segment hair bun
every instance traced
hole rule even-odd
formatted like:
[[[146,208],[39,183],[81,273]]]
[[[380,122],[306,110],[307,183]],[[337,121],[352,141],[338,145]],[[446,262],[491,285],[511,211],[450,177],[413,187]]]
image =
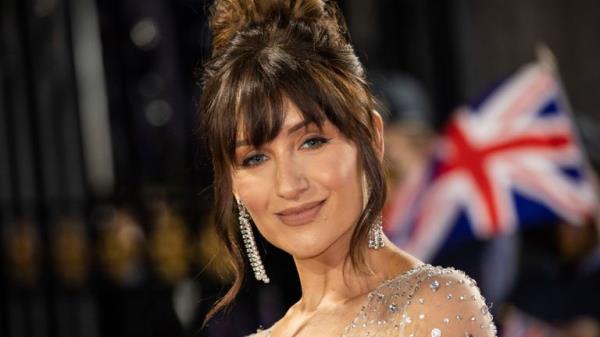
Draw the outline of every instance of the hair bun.
[[[326,0],[215,0],[211,14],[210,26],[213,32],[213,55],[226,46],[234,37],[238,32],[242,31],[251,26],[278,22],[301,21],[309,23],[319,22],[323,18],[334,18],[335,21],[337,6]]]

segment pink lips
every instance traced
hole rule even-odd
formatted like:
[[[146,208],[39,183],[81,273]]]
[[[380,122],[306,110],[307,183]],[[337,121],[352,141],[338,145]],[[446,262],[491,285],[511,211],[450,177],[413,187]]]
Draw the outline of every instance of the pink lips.
[[[297,226],[309,223],[315,219],[323,205],[325,200],[314,202],[308,203],[298,206],[300,207],[289,208],[283,211],[276,214],[283,223],[290,226]]]

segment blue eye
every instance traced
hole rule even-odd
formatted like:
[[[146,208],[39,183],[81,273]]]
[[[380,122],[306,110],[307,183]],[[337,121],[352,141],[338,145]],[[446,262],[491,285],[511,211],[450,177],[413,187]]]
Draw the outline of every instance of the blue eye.
[[[321,137],[314,137],[307,140],[303,143],[303,147],[305,147],[306,144],[308,147],[309,148],[317,148],[330,141],[328,139]]]
[[[242,165],[242,166],[247,167],[251,167],[260,164],[266,156],[262,154],[258,154],[249,157],[243,160]]]
[[[241,166],[244,167],[249,168],[257,166],[267,159],[267,156],[263,154],[257,154],[249,156],[242,161]],[[315,149],[320,147],[324,144],[329,142],[329,139],[321,137],[313,137],[308,139],[302,144],[302,148]]]

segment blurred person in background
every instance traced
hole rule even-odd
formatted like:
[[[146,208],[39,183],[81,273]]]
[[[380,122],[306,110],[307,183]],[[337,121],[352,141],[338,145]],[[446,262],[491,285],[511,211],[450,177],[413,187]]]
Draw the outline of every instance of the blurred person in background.
[[[518,258],[518,272],[511,293],[500,306],[498,317],[506,331],[502,336],[512,336],[510,327],[517,326],[526,331],[537,329],[546,333],[553,332],[555,336],[576,337],[600,337],[599,310],[600,293],[595,289],[600,281],[600,250],[597,222],[591,221],[581,226],[565,223],[524,232],[519,236]]]
[[[388,194],[387,202],[384,211],[384,229],[388,224],[387,220],[389,213],[393,211],[390,206],[396,204],[396,199],[407,198],[406,194],[413,192],[411,188],[417,184],[429,162],[432,144],[435,136],[432,119],[430,99],[421,84],[415,79],[407,75],[399,73],[392,73],[386,74],[380,71],[373,71],[372,79],[374,92],[385,109],[385,130],[384,134],[385,142],[385,165]]]

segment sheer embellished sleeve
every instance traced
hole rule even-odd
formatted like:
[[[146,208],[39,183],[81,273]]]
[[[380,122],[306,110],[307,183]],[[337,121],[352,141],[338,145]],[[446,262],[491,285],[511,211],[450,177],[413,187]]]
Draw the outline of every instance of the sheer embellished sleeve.
[[[471,337],[496,337],[496,329],[484,299],[481,295],[474,280],[468,277],[464,272],[451,268],[444,268],[427,265],[421,265],[395,278],[384,283],[369,294],[367,302],[356,317],[347,328],[343,335],[345,337],[379,336],[384,337],[444,337],[448,336]]]
[[[496,329],[487,305],[478,288],[475,281],[469,277],[464,272],[450,268],[444,268],[428,273],[412,296],[406,307],[403,315],[405,323],[403,336],[424,336],[431,337],[454,336],[477,337],[496,337]]]

